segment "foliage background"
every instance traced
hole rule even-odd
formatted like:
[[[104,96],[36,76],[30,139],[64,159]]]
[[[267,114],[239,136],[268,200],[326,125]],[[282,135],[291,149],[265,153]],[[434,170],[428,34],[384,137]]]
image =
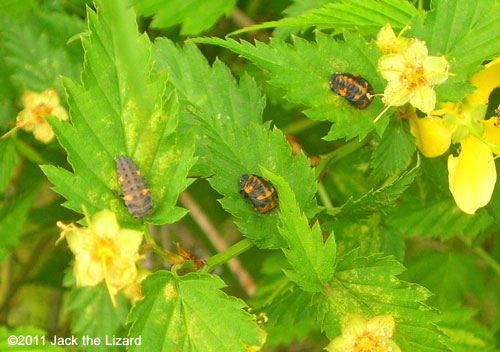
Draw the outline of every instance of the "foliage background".
[[[264,351],[319,351],[339,333],[344,312],[358,312],[368,317],[388,313],[396,318],[395,339],[404,351],[496,351],[500,335],[500,242],[498,236],[500,193],[497,186],[490,204],[472,216],[460,212],[449,193],[446,166],[447,155],[432,159],[419,157],[407,123],[388,112],[376,126],[371,121],[384,106],[377,98],[367,110],[356,110],[335,98],[327,84],[333,71],[360,72],[380,93],[386,84],[376,70],[379,50],[365,42],[389,21],[396,31],[411,23],[410,35],[426,40],[431,55],[446,55],[455,75],[438,89],[438,101],[457,101],[474,89],[467,80],[485,62],[500,54],[500,4],[494,0],[471,2],[454,0],[416,1],[253,0],[227,1],[171,0],[167,1],[135,0],[135,14],[114,1],[100,1],[98,16],[93,3],[82,0],[6,1],[0,5],[0,134],[10,129],[22,107],[21,95],[25,89],[40,91],[54,87],[71,113],[72,124],[49,119],[59,139],[44,145],[22,130],[0,142],[0,346],[6,350],[24,351],[3,343],[9,334],[43,334],[63,336],[143,336],[150,344],[131,351],[154,350],[166,336],[182,336],[168,340],[160,350],[171,351],[188,335],[186,351],[244,351],[240,341],[259,346],[259,326],[268,333]],[[141,227],[109,190],[119,187],[113,172],[115,154],[130,154],[144,171],[155,200],[155,211],[148,220],[152,239],[168,252],[176,252],[174,241],[199,258],[209,258],[242,239],[242,234],[256,245],[239,255],[237,260],[214,268],[214,274],[179,271],[179,276],[160,270],[171,268],[161,257],[147,250],[140,266],[154,273],[143,285],[144,300],[131,311],[128,299],[119,295],[117,310],[112,307],[104,285],[76,289],[71,273],[72,255],[66,245],[53,246],[59,234],[55,221],[71,222],[81,220],[81,203],[92,213],[105,207],[116,211],[122,226]],[[261,216],[239,197],[236,180],[244,173],[262,174],[271,179],[280,192],[280,211]],[[302,152],[294,157],[284,136],[293,136],[307,154],[324,156],[315,170]],[[173,284],[189,311],[179,312],[173,302],[156,294]],[[172,325],[153,317],[154,308],[186,322]],[[258,30],[222,39],[228,33],[270,20]],[[489,98],[488,117],[500,103],[500,95],[496,89]],[[330,298],[321,293],[327,283],[333,292]],[[255,46],[235,38],[264,42]],[[196,336],[185,333],[191,329],[200,329]],[[203,326],[214,325],[211,336]],[[312,228],[308,225],[312,218],[319,219]],[[107,119],[116,125],[101,124]],[[77,350],[71,347],[52,350]]]

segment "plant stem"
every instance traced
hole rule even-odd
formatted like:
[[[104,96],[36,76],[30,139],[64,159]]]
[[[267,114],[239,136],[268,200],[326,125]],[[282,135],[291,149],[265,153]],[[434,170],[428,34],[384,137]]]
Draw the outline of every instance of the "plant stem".
[[[334,161],[339,160],[353,152],[359,149],[363,146],[369,141],[369,137],[366,137],[362,140],[355,139],[345,144],[339,148],[333,151],[328,154],[322,156],[320,161],[318,165],[315,170],[316,170],[316,180],[320,180],[326,171],[327,167]]]
[[[319,182],[318,185],[318,194],[324,206],[328,208],[332,208],[334,207],[322,182]]]
[[[231,259],[243,253],[255,245],[248,239],[246,238],[234,244],[225,250],[213,256],[206,259],[207,266],[202,269],[203,272],[209,272],[215,269],[216,267],[225,263]]]
[[[325,285],[325,290],[321,291],[337,309],[344,314],[346,313],[346,312],[342,306],[333,298],[333,294],[331,289],[328,283],[326,284]]]
[[[286,135],[295,135],[306,130],[319,123],[320,121],[316,120],[306,119],[303,119],[299,120],[289,124],[282,128],[282,132]]]
[[[189,210],[189,214],[196,222],[215,248],[217,252],[224,252],[228,247],[223,237],[221,236],[212,222],[197,203],[194,198],[191,197],[187,191],[180,193],[179,199],[180,203]],[[249,296],[255,292],[256,284],[240,262],[236,258],[228,263],[228,266],[242,287]]]
[[[146,224],[145,223],[144,230],[145,238],[147,243],[153,246],[151,248],[154,252],[160,256],[168,262],[172,262],[171,261],[168,257],[163,249],[158,245],[156,243],[153,239],[149,231],[148,225]]]
[[[14,136],[12,138],[17,149],[25,158],[36,164],[47,164],[48,162],[45,158],[32,147],[20,139]]]
[[[472,248],[475,253],[489,264],[489,265],[500,277],[500,264],[487,252],[481,247],[480,246],[476,246]]]

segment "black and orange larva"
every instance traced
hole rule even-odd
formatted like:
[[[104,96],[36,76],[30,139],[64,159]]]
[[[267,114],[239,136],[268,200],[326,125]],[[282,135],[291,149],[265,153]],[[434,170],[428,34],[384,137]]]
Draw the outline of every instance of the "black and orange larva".
[[[133,217],[142,218],[148,215],[153,206],[150,192],[140,171],[135,163],[129,158],[121,154],[116,161],[116,169],[119,183],[122,194],[121,196],[129,212]]]
[[[331,90],[348,100],[350,104],[359,109],[364,109],[370,104],[373,98],[374,92],[369,82],[357,73],[347,73],[335,72],[330,79],[330,86]]]
[[[249,175],[245,174],[240,177],[239,183],[240,187],[240,193],[244,198],[249,197],[255,210],[262,214],[269,212],[277,206],[279,201],[278,195],[276,190],[272,183],[266,178],[256,175],[251,174]]]

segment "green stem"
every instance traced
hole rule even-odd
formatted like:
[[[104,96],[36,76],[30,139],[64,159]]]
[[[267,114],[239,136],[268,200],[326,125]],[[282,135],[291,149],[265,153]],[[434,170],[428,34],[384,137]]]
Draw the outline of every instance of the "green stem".
[[[362,140],[355,139],[345,144],[339,148],[333,151],[328,154],[322,156],[320,161],[318,165],[315,170],[316,176],[316,180],[320,180],[326,171],[327,167],[334,161],[339,160],[361,148],[363,146],[370,140],[367,136]]]
[[[322,202],[325,207],[332,208],[334,207],[322,182],[319,182],[318,185],[318,195]]]
[[[478,246],[472,248],[475,253],[489,264],[492,269],[500,276],[500,264],[492,257],[491,257],[489,253],[485,251],[482,247]]]
[[[44,157],[33,148],[29,145],[14,135],[13,134],[13,138],[12,138],[17,149],[25,158],[36,164],[47,164],[48,162]]]
[[[500,149],[500,146],[494,144],[488,141],[481,136],[476,130],[472,124],[471,122],[465,124],[465,125],[469,130],[472,135],[487,145],[495,149]]]
[[[344,314],[346,313],[346,312],[342,306],[333,298],[333,294],[330,287],[328,283],[325,285],[325,289],[322,292],[337,309]]]
[[[316,120],[306,119],[303,119],[296,121],[287,125],[283,127],[282,132],[286,135],[295,135],[306,130],[319,123],[320,121]]]
[[[285,290],[289,288],[289,284],[291,281],[288,277],[284,276],[282,278],[277,281],[280,282],[279,286],[275,289],[271,295],[267,298],[262,306],[264,307],[272,303],[276,297],[280,296]]]
[[[205,272],[209,272],[215,269],[216,267],[225,263],[231,259],[243,253],[255,245],[248,239],[246,238],[234,244],[225,250],[213,256],[206,259],[207,266],[204,267],[201,271]]]
[[[170,260],[163,249],[158,245],[156,244],[151,235],[149,231],[148,226],[146,223],[144,226],[144,230],[145,238],[147,243],[153,245],[151,248],[154,252],[160,256],[168,262],[170,262]]]

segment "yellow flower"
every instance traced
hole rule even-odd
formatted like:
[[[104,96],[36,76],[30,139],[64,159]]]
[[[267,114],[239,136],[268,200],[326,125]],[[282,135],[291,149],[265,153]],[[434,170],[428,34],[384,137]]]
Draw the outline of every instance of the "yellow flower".
[[[114,297],[120,289],[134,281],[137,273],[136,262],[139,258],[138,251],[142,238],[142,233],[136,230],[126,229],[120,229],[115,214],[107,209],[95,214],[91,220],[86,216],[89,227],[78,227],[73,224],[66,225],[58,221],[57,225],[62,229],[60,240],[65,237],[71,250],[75,254],[74,275],[78,286],[93,286],[105,280],[113,305],[116,305]]]
[[[408,38],[402,37],[402,33],[409,27],[405,27],[397,37],[389,23],[382,27],[377,36],[375,42],[383,54],[384,53],[396,53],[398,52],[407,45],[410,39]]]
[[[45,119],[44,116],[55,116],[62,120],[68,120],[68,115],[66,111],[60,104],[59,98],[56,91],[52,89],[48,89],[40,93],[33,92],[28,90],[24,91],[22,98],[25,109],[20,112],[17,117],[16,124],[19,127],[27,131],[33,132],[35,138],[45,143],[49,142],[53,139],[54,135],[51,127]]]
[[[391,338],[395,328],[395,323],[393,317],[389,315],[384,315],[375,317],[368,321],[360,315],[354,314],[346,314],[342,324],[342,335],[335,338],[325,349],[329,352],[402,352],[399,347]]]
[[[384,55],[378,60],[378,69],[382,75],[388,82],[384,92],[383,103],[388,106],[400,106],[409,102],[411,105],[427,114],[434,110],[436,102],[436,95],[433,87],[444,82],[448,77],[449,64],[444,57],[428,56],[427,48],[424,42],[417,39],[411,39],[407,45],[398,52]]]
[[[488,204],[491,198],[497,178],[495,165],[492,153],[491,148],[475,137],[470,135],[461,141],[461,151],[458,157],[450,155],[448,159],[449,185],[450,190],[458,206],[465,212],[469,214],[474,214],[477,209]]]

